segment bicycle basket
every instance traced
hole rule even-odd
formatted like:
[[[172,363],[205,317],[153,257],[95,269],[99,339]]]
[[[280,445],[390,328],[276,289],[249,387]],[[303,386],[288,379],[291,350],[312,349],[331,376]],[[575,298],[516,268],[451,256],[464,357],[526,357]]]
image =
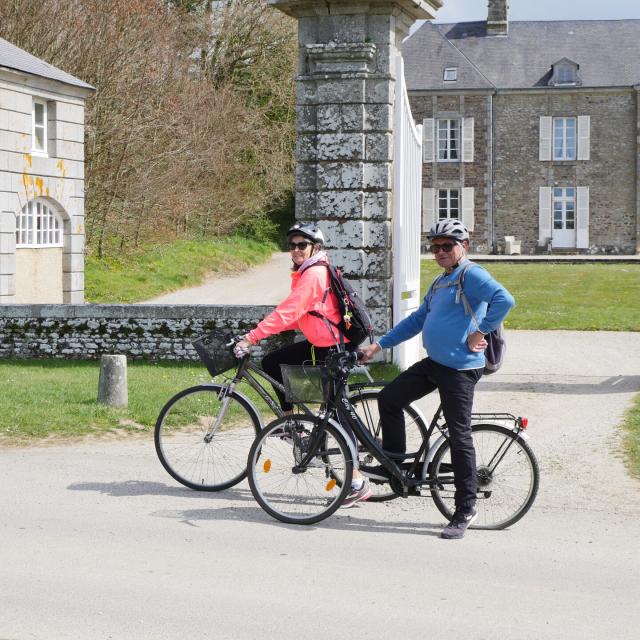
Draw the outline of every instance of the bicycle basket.
[[[330,379],[327,369],[324,367],[308,365],[281,365],[286,401],[293,403],[323,403],[327,394],[328,386]]]
[[[191,343],[193,347],[211,375],[216,376],[236,366],[237,360],[233,353],[232,348],[228,345],[232,337],[230,333],[220,330],[215,330],[207,334],[198,338]]]

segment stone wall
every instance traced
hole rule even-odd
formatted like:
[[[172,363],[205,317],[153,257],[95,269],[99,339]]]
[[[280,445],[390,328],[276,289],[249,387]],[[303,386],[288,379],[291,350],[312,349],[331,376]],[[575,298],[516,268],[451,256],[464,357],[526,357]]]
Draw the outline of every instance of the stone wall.
[[[164,360],[197,360],[198,356],[191,345],[192,340],[215,328],[227,329],[234,335],[246,332],[274,308],[270,306],[148,305],[3,305],[0,320],[0,358],[28,359],[33,358],[96,359],[103,354],[124,354],[130,359],[155,361]],[[289,332],[263,342],[255,353],[257,357],[293,339],[293,333]]]

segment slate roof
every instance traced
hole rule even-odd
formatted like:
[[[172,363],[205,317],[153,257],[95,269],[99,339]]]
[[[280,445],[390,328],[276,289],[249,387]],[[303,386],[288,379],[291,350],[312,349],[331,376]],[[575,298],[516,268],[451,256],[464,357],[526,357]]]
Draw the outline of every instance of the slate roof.
[[[53,80],[55,80],[66,84],[87,89],[93,89],[92,86],[28,53],[5,40],[0,37],[0,68],[6,68]]]
[[[408,90],[451,90],[496,88],[500,89],[545,87],[551,74],[551,65],[565,57],[577,62],[583,87],[614,87],[640,85],[640,19],[601,21],[519,21],[509,22],[508,36],[486,36],[486,22],[471,22],[451,24],[435,24],[428,21],[402,44]],[[458,66],[458,82],[443,82],[443,68]]]

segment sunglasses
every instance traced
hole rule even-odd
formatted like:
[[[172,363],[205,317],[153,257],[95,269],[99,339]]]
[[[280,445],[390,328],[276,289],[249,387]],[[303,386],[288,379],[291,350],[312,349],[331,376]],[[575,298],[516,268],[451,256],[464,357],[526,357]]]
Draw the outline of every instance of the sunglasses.
[[[430,244],[430,252],[436,255],[439,251],[443,251],[447,253],[451,252],[452,250],[458,243],[444,243],[440,244]]]
[[[297,243],[293,242],[289,242],[289,250],[292,251],[297,249],[303,251],[309,246],[313,245],[313,243],[309,242],[299,242]]]

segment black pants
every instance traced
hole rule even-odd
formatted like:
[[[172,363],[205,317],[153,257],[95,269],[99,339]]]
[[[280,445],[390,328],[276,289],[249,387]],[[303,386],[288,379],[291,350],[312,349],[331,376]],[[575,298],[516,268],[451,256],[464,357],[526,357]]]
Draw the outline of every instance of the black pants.
[[[312,361],[312,345],[307,340],[295,342],[270,353],[263,358],[262,363],[262,367],[265,372],[280,383],[282,383],[283,379],[280,365],[284,364],[289,365],[299,365]],[[313,347],[315,354],[315,360],[317,364],[323,363],[331,347]],[[293,409],[293,405],[285,400],[284,394],[280,391],[274,388],[276,394],[283,410],[289,410]]]
[[[455,488],[455,506],[465,509],[473,506],[476,501],[476,462],[471,430],[471,416],[475,386],[482,375],[482,369],[456,370],[439,364],[430,359],[426,358],[411,366],[383,389],[379,394],[378,403],[383,435],[383,448],[388,451],[401,454],[406,451],[406,434],[403,407],[438,388],[444,415],[448,426]]]

